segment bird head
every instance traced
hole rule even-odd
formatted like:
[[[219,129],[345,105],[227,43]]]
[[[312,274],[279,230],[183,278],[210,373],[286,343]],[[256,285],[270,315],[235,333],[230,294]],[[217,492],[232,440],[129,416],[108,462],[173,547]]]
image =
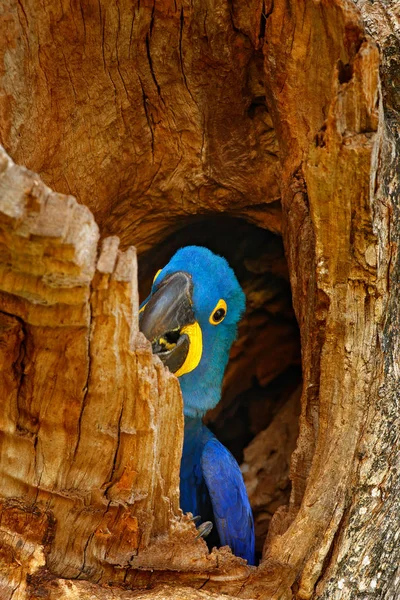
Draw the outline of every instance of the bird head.
[[[228,361],[230,348],[236,336],[238,323],[245,308],[245,296],[232,270],[225,259],[216,255],[204,247],[188,246],[179,250],[165,267],[157,272],[154,278],[150,294],[140,307],[140,329],[152,344],[153,353],[157,354],[166,366],[179,378],[184,401],[184,414],[189,417],[200,417],[217,404],[220,398],[223,375]]]

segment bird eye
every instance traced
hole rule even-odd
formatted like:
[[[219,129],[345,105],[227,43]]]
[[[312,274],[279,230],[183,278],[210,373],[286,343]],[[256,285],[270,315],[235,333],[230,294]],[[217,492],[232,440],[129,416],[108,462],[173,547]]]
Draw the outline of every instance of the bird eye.
[[[227,311],[227,306],[226,302],[222,299],[220,299],[212,312],[210,316],[209,321],[212,325],[217,325],[221,322],[222,322],[226,315]]]
[[[225,310],[221,308],[220,307],[213,315],[213,321],[215,322],[219,322],[224,318],[225,314]]]
[[[161,273],[162,269],[159,269],[156,273],[153,279],[153,284],[154,284],[156,280],[160,273]]]

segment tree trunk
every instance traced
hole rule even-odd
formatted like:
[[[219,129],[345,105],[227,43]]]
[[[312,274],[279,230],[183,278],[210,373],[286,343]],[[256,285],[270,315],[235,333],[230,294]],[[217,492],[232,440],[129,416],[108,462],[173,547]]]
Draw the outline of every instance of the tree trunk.
[[[190,2],[63,1],[5,0],[0,8],[0,153],[0,376],[3,402],[0,411],[0,598],[261,598],[278,600],[396,598],[400,595],[400,536],[398,412],[399,296],[400,11],[395,0],[298,0]],[[224,548],[209,553],[191,520],[179,510],[179,468],[184,423],[178,381],[161,364],[137,328],[138,292],[135,245],[139,253],[140,286],[144,291],[155,272],[180,244],[201,242],[226,255],[242,277],[249,304],[226,376],[222,404],[207,417],[221,435],[229,428],[239,457],[244,448],[244,474],[255,515],[259,548],[264,544],[260,566],[251,568]],[[301,413],[298,417],[299,341],[287,280],[300,333],[302,377]],[[238,427],[245,413],[248,430]]]

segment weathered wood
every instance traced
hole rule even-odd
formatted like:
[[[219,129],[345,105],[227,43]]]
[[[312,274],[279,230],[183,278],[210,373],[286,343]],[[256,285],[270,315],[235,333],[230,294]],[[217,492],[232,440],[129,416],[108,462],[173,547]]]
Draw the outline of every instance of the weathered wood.
[[[105,239],[97,261],[98,230],[90,213],[73,199],[49,192],[37,178],[2,158],[0,274],[2,388],[0,462],[2,585],[10,597],[14,588],[23,595],[33,574],[50,591],[52,576],[87,577],[92,584],[53,582],[53,587],[84,595],[99,578],[134,589],[159,584],[192,586],[188,598],[216,591],[249,598],[364,600],[366,595],[393,600],[399,595],[398,414],[398,312],[400,44],[397,0],[276,0],[272,2],[124,2],[5,2],[0,9],[0,64],[0,140],[14,160],[33,169],[59,193],[72,193],[93,211],[103,234],[121,237],[123,253],[114,237]],[[300,326],[304,383],[298,442],[290,464],[292,491],[288,506],[275,512],[259,569],[249,570],[223,550],[209,555],[190,524],[179,514],[177,489],[182,420],[177,384],[151,356],[148,345],[138,337],[134,258],[127,245],[135,242],[140,252],[160,246],[196,216],[212,213],[239,217],[283,235],[296,314]],[[266,365],[250,351],[240,356],[240,348],[259,331],[259,341],[268,337],[268,326],[255,318],[238,344],[225,386],[235,388],[242,365],[244,390],[254,375],[264,383],[286,358],[284,349],[264,344]],[[257,480],[260,455],[247,451],[249,473]],[[275,321],[270,328],[278,340],[285,329]],[[288,406],[282,408],[273,425],[284,421]],[[167,587],[158,592],[166,597],[175,593]],[[259,499],[268,487],[256,489]],[[297,431],[292,419],[288,431]]]
[[[15,161],[39,173],[46,183],[60,192],[73,195],[92,210],[103,232],[117,234],[124,246],[134,243],[139,251],[152,246],[176,227],[177,219],[204,212],[230,212],[235,215],[247,214],[275,230],[279,230],[279,190],[276,178],[277,146],[272,123],[263,103],[262,58],[249,38],[237,29],[229,3],[154,2],[147,0],[134,4],[127,0],[52,3],[50,11],[35,0],[7,1],[3,4],[3,28],[7,28],[7,37],[0,45],[0,64],[13,64],[1,72],[1,86],[4,91],[0,120],[0,140]],[[256,28],[262,3],[258,3],[252,19]],[[273,206],[257,210],[267,200]]]
[[[52,580],[49,588],[44,581],[41,585],[36,579],[28,592],[31,600],[41,600],[43,597],[43,592],[45,589],[48,600],[170,600],[233,600],[235,597],[222,594],[206,592],[188,587],[172,587],[164,585],[158,586],[153,590],[134,592],[130,590],[122,590],[113,586],[103,586],[92,584],[88,582],[65,580]]]
[[[4,549],[16,550],[31,526],[33,550],[23,549],[15,560],[17,579],[33,570],[32,561],[60,577],[121,578],[122,569],[141,567],[165,569],[216,570],[218,555],[209,556],[205,543],[196,539],[195,526],[181,516],[178,491],[183,424],[182,403],[178,382],[152,353],[150,345],[138,331],[138,310],[136,256],[133,247],[121,253],[118,238],[105,238],[97,260],[98,229],[90,212],[72,198],[53,193],[36,176],[15,164],[1,150],[0,197],[1,266],[1,402],[0,495],[2,501],[0,531]],[[2,587],[15,587],[15,577],[3,573]]]
[[[385,356],[381,343],[386,338],[384,321],[393,289],[388,288],[393,249],[388,243],[387,215],[376,181],[380,168],[377,158],[384,142],[384,114],[382,105],[379,113],[378,49],[365,34],[361,20],[348,4],[344,11],[340,3],[310,3],[301,6],[291,2],[291,12],[279,4],[268,18],[266,33],[269,42],[266,64],[270,103],[278,137],[287,141],[281,148],[284,231],[295,306],[301,329],[304,372],[303,408],[298,445],[292,460],[293,492],[287,514],[279,513],[273,526],[279,534],[270,536],[264,565],[273,590],[278,588],[290,598],[289,584],[297,598],[363,598],[367,590],[395,597],[398,550],[392,544],[389,553],[378,551],[382,530],[378,523],[396,502],[393,498],[375,508],[374,521],[366,538],[358,538],[357,529],[365,502],[372,506],[381,495],[385,469],[364,475],[366,460],[376,469],[386,442],[374,433],[366,441],[375,405],[387,377],[383,363],[394,365],[397,353]],[[282,568],[273,566],[279,561],[287,564],[286,584],[282,582]],[[282,52],[282,35],[292,45],[289,53]],[[375,567],[371,571],[368,547],[375,550]],[[381,566],[376,557],[383,554],[392,558]],[[295,583],[298,562],[302,563],[301,574]],[[304,70],[298,70],[298,60],[306,65]],[[398,519],[390,530],[399,528]],[[391,173],[390,186],[396,182]],[[295,27],[301,19],[303,28]]]

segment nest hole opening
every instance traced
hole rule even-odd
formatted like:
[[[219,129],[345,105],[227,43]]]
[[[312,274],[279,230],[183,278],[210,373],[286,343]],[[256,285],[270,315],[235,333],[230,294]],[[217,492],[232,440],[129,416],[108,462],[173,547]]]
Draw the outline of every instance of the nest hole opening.
[[[288,269],[281,237],[244,220],[224,215],[190,217],[174,225],[174,231],[139,257],[139,290],[141,302],[147,295],[155,273],[164,266],[178,249],[187,245],[201,245],[226,258],[233,269],[246,295],[246,311],[239,325],[238,336],[232,348],[223,386],[222,397],[217,407],[207,413],[204,422],[232,453],[241,465],[255,520],[257,558],[260,558],[273,514],[280,506],[288,504],[291,488],[289,476],[290,459],[297,441],[302,375],[299,331],[292,304]]]

